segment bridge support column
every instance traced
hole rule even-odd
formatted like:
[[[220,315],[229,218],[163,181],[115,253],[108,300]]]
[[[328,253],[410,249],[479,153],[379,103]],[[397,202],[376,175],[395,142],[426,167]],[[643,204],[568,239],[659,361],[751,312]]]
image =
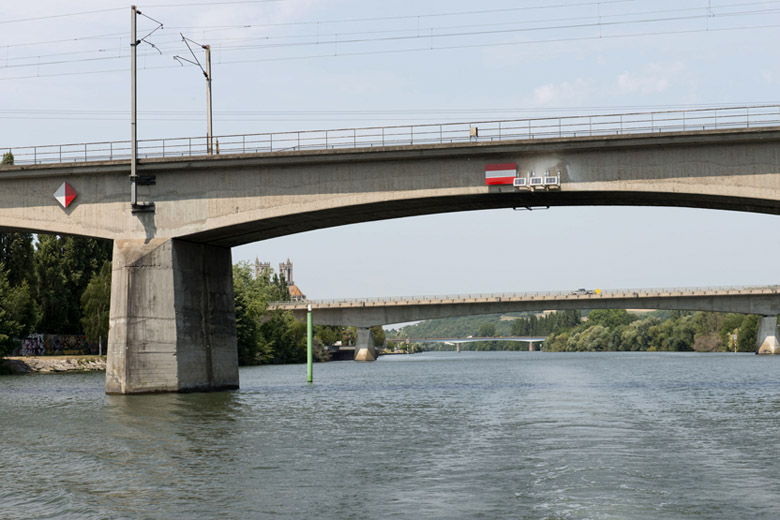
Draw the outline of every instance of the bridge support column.
[[[777,316],[765,316],[760,319],[757,337],[757,354],[780,354],[780,341],[778,341],[778,337]]]
[[[354,357],[354,361],[376,361],[376,352],[373,341],[373,334],[369,328],[357,327],[357,336],[356,347]]]
[[[233,297],[231,251],[227,248],[197,244],[175,239],[153,239],[149,241],[139,240],[114,240],[109,337],[106,382],[106,392],[110,394],[125,394],[159,392],[209,391],[238,388],[238,368],[234,301]]]

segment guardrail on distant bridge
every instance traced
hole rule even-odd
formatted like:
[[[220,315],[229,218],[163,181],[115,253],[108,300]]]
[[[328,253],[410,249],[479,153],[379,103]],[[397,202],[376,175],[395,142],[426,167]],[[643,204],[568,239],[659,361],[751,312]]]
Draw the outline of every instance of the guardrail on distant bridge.
[[[215,136],[220,155],[310,150],[345,149],[433,144],[584,137],[689,131],[717,130],[780,126],[780,105],[750,106],[573,116],[433,124],[355,128]],[[13,153],[16,165],[33,164],[100,161],[130,159],[131,142],[127,140],[83,143],[2,148]],[[191,157],[208,155],[205,136],[138,140],[138,158]]]

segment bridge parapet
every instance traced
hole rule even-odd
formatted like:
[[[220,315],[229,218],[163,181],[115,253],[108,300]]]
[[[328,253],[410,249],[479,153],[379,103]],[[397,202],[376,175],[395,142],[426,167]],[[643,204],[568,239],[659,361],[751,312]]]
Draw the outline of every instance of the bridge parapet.
[[[265,153],[404,147],[419,145],[498,142],[506,141],[580,138],[647,134],[736,130],[780,126],[780,105],[757,105],[737,107],[720,107],[650,112],[621,113],[432,124],[335,129],[270,133],[216,135],[218,154],[236,156]],[[81,163],[105,161],[129,160],[132,148],[130,140],[1,148],[12,152],[17,165]],[[206,136],[142,140],[137,141],[139,159],[209,157]]]

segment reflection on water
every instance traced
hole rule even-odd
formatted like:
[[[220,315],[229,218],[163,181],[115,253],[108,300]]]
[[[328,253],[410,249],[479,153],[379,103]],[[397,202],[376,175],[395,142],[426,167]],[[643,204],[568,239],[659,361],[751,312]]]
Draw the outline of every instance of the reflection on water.
[[[747,355],[703,355],[636,353],[571,354],[466,352],[387,357],[370,364],[343,362],[316,366],[314,385],[305,384],[305,366],[242,368],[240,391],[208,394],[171,394],[140,396],[105,396],[102,374],[38,375],[0,378],[1,519],[205,518],[480,518],[778,518],[780,456],[774,448],[780,428],[780,359]]]

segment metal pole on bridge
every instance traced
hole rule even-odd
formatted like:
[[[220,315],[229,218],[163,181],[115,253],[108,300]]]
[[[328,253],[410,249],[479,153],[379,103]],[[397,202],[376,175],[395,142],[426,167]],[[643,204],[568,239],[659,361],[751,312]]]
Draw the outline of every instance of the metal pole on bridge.
[[[212,86],[211,63],[211,52],[210,45],[203,45],[206,55],[207,97],[207,151],[208,155],[212,155],[214,153],[212,119]]]
[[[311,304],[308,305],[307,320],[307,371],[308,375],[307,382],[312,384],[313,380],[313,337],[312,314],[312,309]]]
[[[130,174],[131,188],[131,207],[135,207],[137,203],[137,89],[136,85],[137,79],[137,70],[136,66],[137,58],[137,47],[139,42],[137,39],[136,21],[138,12],[136,6],[132,4],[131,9],[131,108],[131,170]]]

